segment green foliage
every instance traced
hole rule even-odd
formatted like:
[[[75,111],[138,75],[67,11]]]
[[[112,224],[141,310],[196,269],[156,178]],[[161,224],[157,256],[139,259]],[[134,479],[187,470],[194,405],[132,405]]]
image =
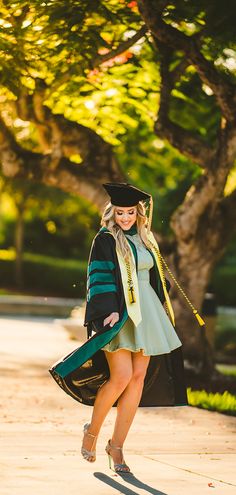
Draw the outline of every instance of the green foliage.
[[[2,36],[0,58],[2,68],[1,75],[1,80],[15,95],[19,95],[19,82],[28,89],[32,91],[36,85],[45,88],[45,84],[51,84],[61,78],[69,69],[71,77],[80,77],[84,72],[92,69],[92,62],[101,49],[115,47],[127,29],[136,29],[140,22],[140,17],[124,4],[110,0],[104,1],[78,0],[58,1],[52,0],[43,2],[36,0],[29,2],[19,1],[11,2],[7,0],[0,7],[1,35]]]
[[[120,145],[126,135],[135,135],[140,121],[147,130],[146,133],[153,134],[153,126],[158,106],[160,78],[158,68],[154,62],[150,60],[151,54],[150,48],[139,45],[143,56],[137,64],[133,59],[121,65],[116,65],[109,67],[103,67],[98,71],[90,72],[85,80],[81,78],[75,86],[73,79],[53,92],[48,99],[47,103],[55,113],[63,113],[68,118],[93,129],[114,146]],[[136,146],[136,156],[138,150]]]
[[[32,294],[79,298],[85,298],[86,290],[86,276],[87,262],[63,259],[52,257],[39,255],[35,255],[31,253],[25,253],[23,264],[24,286],[24,291]],[[0,260],[1,286],[12,290],[15,286],[14,269],[14,259],[6,259],[6,255],[3,251],[3,260],[0,251]]]
[[[236,416],[236,396],[231,394],[227,390],[223,394],[217,393],[208,393],[204,390],[196,391],[189,388],[187,390],[188,401],[191,406],[193,406],[226,414]]]
[[[151,44],[143,39],[123,55],[103,64],[98,68],[92,69],[97,56],[116,47],[142,25],[142,20],[136,9],[123,2],[111,0],[106,1],[76,0],[45,1],[35,0],[29,4],[22,2],[5,2],[5,6],[0,9],[2,17],[2,37],[4,48],[1,53],[2,60],[2,83],[17,97],[21,86],[26,87],[29,92],[36,88],[46,90],[46,103],[57,113],[63,113],[68,118],[92,128],[113,145],[119,145],[126,134],[134,135],[139,121],[144,123],[148,132],[152,134],[153,125],[158,106],[160,82],[158,55]],[[196,131],[204,138],[213,140],[217,131],[220,117],[214,97],[207,93],[193,67],[188,67],[172,94],[170,113],[173,120],[178,122],[181,113],[181,126]],[[176,2],[171,2],[165,9],[165,22],[177,23],[180,30],[197,31],[204,26],[205,41],[203,47],[207,46],[209,59],[215,60],[215,51],[211,54],[212,38],[208,39],[211,19],[224,27],[234,19],[232,4],[225,18],[221,19],[222,10],[218,4],[216,10],[210,5],[197,5],[192,1],[183,1],[176,9]],[[176,51],[173,56],[172,64],[173,70],[181,60],[182,54]],[[220,57],[227,61],[227,55],[220,46],[217,63],[225,67]],[[232,62],[232,52],[228,57]]]
[[[185,72],[173,91],[173,96],[171,102],[170,115],[172,120],[178,124],[179,122],[179,117],[181,114],[181,126],[185,129],[189,130],[201,136],[202,140],[208,143],[214,143],[220,124],[221,114],[215,103],[215,98],[212,94],[207,94],[195,70],[190,66]]]
[[[19,207],[24,210],[25,231],[24,238],[24,247],[26,251],[52,255],[65,258],[70,257],[80,259],[85,259],[88,255],[92,239],[100,226],[100,217],[96,209],[89,203],[81,198],[67,194],[59,190],[41,185],[28,183],[14,180],[15,181],[5,181],[3,186],[4,194],[2,198],[2,214],[0,228],[0,247],[7,248],[14,246],[15,225],[17,217],[17,208]],[[9,217],[9,203],[11,207],[12,214]]]
[[[153,128],[158,109],[160,85],[159,54],[148,35],[124,53],[94,68],[97,57],[119,46],[143,25],[143,21],[135,6],[124,1],[112,0],[51,0],[13,1],[5,0],[0,6],[1,43],[0,48],[0,106],[9,125],[12,129],[20,144],[29,149],[40,150],[40,145],[34,124],[19,119],[13,102],[27,93],[27,108],[32,106],[30,98],[36,87],[44,96],[44,104],[69,119],[93,129],[113,146],[127,179],[152,193],[154,200],[153,228],[171,236],[169,222],[171,215],[183,200],[186,193],[201,173],[199,168],[154,135]],[[14,184],[15,201],[24,199],[26,210],[26,249],[64,256],[84,257],[98,224],[97,214],[84,203],[52,193],[45,189],[22,189],[21,184]],[[169,2],[165,7],[164,20],[189,36],[202,31],[200,40],[202,53],[219,68],[219,73],[235,82],[235,20],[236,12],[233,0],[227,1],[227,8],[219,0],[211,1],[178,0]],[[208,87],[202,83],[195,69],[189,66],[172,92],[170,106],[171,119],[213,145],[219,128],[220,114],[214,97]],[[224,271],[215,273],[212,283],[221,303],[226,303],[226,291],[230,296],[229,303],[234,304],[234,283],[235,275]],[[13,241],[12,219],[0,227],[0,241],[2,246],[10,246]],[[184,56],[176,49],[171,58],[171,69],[175,69]],[[70,159],[81,166],[81,157],[71,155]]]

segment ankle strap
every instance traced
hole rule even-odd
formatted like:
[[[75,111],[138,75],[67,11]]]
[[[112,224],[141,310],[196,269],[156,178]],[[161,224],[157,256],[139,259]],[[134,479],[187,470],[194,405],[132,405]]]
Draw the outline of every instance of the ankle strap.
[[[86,424],[85,426],[84,424],[84,433],[85,433],[90,436],[94,438],[98,437],[96,436],[98,435],[91,434],[88,430],[88,429],[90,425]]]
[[[92,434],[86,430],[85,433],[90,436],[95,438],[98,436],[93,434]]]
[[[118,450],[122,450],[122,447],[118,447],[112,444],[110,440],[109,443],[110,447]]]

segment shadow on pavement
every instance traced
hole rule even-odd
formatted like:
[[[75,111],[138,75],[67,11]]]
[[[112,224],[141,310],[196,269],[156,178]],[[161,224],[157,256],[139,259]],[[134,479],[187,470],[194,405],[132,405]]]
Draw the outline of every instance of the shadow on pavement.
[[[140,489],[140,488],[153,495],[167,495],[167,494],[152,487],[141,481],[134,476],[130,473],[120,474],[122,473],[114,473],[125,481]],[[126,487],[117,481],[112,479],[104,473],[98,472],[94,472],[94,477],[105,483],[118,491],[118,493],[129,495],[138,495],[138,493],[127,487]]]

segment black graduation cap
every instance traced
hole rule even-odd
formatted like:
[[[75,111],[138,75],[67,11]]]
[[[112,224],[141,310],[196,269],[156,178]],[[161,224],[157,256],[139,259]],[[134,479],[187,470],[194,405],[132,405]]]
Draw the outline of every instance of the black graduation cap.
[[[133,206],[137,205],[139,201],[143,201],[151,198],[151,195],[143,191],[128,183],[106,183],[102,184],[105,189],[109,195],[111,199],[111,203],[116,206]]]

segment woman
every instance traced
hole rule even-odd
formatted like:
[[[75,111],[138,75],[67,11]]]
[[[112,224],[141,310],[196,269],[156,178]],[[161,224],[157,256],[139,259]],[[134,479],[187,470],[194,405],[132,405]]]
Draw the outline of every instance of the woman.
[[[151,210],[147,219],[144,203],[146,199],[152,200],[150,195],[126,183],[109,183],[103,185],[110,196],[110,203],[106,206],[101,221],[102,227],[93,241],[88,266],[88,277],[85,319],[89,339],[85,344],[55,365],[50,371],[61,387],[75,399],[94,406],[91,421],[84,425],[84,434],[81,452],[84,458],[90,462],[94,462],[96,458],[96,443],[99,432],[105,418],[112,406],[117,406],[117,415],[113,434],[105,449],[109,457],[109,467],[113,458],[115,472],[131,472],[123,457],[123,445],[139,405],[187,405],[187,401],[180,341],[174,329],[174,314],[168,294],[169,283],[164,277],[157,244],[150,230]],[[161,304],[165,303],[167,313]]]

